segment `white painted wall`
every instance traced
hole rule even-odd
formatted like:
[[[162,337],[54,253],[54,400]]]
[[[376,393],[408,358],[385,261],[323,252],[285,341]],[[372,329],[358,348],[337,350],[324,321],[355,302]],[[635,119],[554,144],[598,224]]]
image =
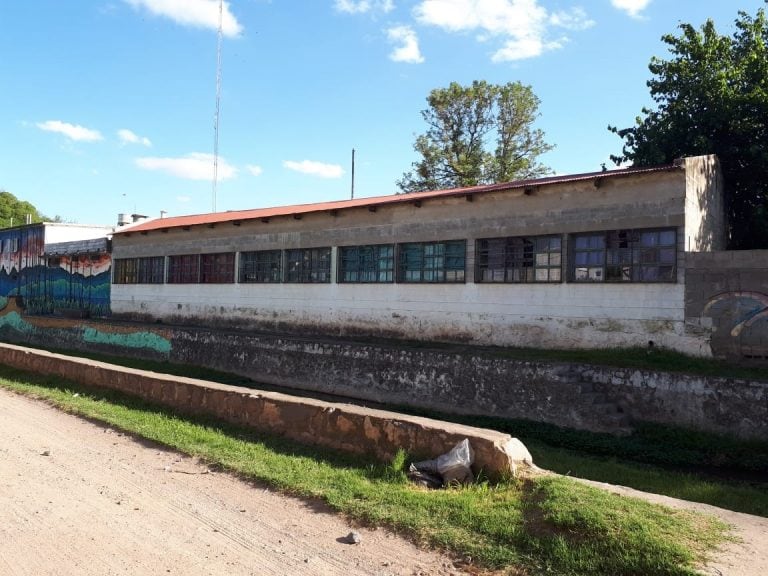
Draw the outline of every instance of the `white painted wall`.
[[[704,342],[684,336],[684,284],[468,284],[333,284],[113,285],[111,294],[113,313],[140,314],[169,319],[190,318],[218,323],[225,321],[245,322],[268,328],[284,324],[345,334],[366,333],[425,339],[469,341],[478,344],[574,348],[646,345],[650,339],[656,344],[699,355],[708,353]]]

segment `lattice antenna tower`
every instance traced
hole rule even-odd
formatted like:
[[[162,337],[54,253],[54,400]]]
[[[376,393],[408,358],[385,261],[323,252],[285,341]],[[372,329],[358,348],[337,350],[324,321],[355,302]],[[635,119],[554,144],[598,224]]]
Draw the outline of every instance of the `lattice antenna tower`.
[[[212,201],[212,211],[216,212],[217,189],[218,181],[218,158],[220,108],[222,68],[221,64],[222,58],[223,12],[223,0],[219,0],[219,14],[217,38],[217,58],[216,81],[216,94],[214,124],[214,143],[213,166]]]

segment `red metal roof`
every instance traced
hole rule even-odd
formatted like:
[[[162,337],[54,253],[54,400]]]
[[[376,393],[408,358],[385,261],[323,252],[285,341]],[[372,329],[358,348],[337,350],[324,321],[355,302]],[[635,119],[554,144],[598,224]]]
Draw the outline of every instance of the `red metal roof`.
[[[373,197],[317,203],[244,210],[240,210],[161,218],[150,220],[122,230],[117,228],[115,235],[183,227],[242,221],[307,214],[317,212],[325,212],[355,208],[370,208],[396,204],[404,204],[438,198],[445,198],[511,190],[532,187],[573,182],[598,178],[613,178],[655,172],[669,171],[681,169],[676,165],[665,165],[647,168],[633,168],[540,178],[478,186]]]

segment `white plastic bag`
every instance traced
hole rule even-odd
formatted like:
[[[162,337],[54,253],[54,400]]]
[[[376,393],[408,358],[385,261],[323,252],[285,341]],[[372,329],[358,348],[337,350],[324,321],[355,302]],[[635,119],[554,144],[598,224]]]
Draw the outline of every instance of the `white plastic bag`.
[[[455,483],[470,483],[474,481],[474,477],[470,467],[474,462],[474,453],[468,439],[464,439],[456,445],[453,449],[437,458],[437,471],[442,476],[444,485]]]

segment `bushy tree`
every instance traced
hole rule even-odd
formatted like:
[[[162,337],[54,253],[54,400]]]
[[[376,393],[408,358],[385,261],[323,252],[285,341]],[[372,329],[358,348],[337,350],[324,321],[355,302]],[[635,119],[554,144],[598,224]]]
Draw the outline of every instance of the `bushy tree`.
[[[667,163],[684,156],[715,153],[720,157],[725,183],[725,201],[729,226],[729,247],[734,249],[751,248],[768,248],[768,27],[764,10],[760,8],[755,17],[739,10],[734,36],[719,35],[711,19],[698,29],[689,24],[680,24],[681,36],[667,35],[662,37],[672,56],[669,60],[652,57],[649,68],[654,77],[647,83],[657,108],[643,108],[633,127],[622,129],[608,126],[624,140],[622,154],[612,157],[617,164],[629,162],[639,166]]]
[[[529,87],[517,82],[494,86],[484,81],[474,81],[470,87],[453,82],[448,87],[432,90],[427,99],[429,107],[421,113],[428,126],[427,132],[417,137],[414,148],[422,157],[397,183],[402,192],[411,192],[469,186],[536,177],[551,171],[538,162],[538,157],[553,147],[544,141],[543,131],[531,127],[538,114],[539,100]]]
[[[19,199],[11,193],[6,191],[0,191],[0,228],[3,228],[25,224],[27,215],[31,216],[32,222],[41,222],[47,219],[30,203]]]

